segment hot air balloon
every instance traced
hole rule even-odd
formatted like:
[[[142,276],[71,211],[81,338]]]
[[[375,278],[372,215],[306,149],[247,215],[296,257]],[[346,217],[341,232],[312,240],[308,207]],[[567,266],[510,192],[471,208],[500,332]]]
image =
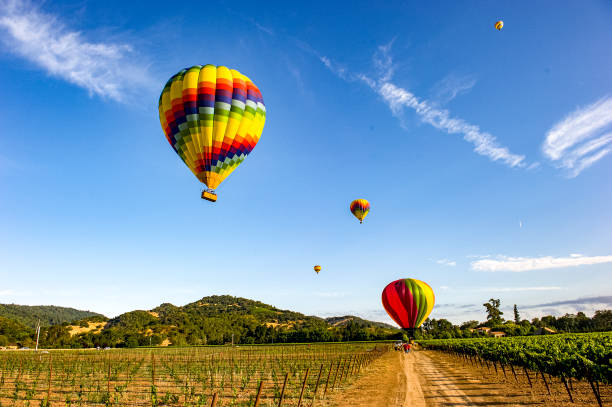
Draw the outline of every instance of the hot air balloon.
[[[411,338],[414,334],[414,329],[420,327],[421,325],[431,312],[433,308],[435,300],[433,291],[429,285],[419,280],[413,279],[401,279],[389,283],[382,292],[382,302],[386,311],[393,320],[403,329],[407,331]]]
[[[170,78],[159,97],[159,117],[166,138],[174,150],[193,173],[209,189],[202,191],[202,198],[214,202],[217,198],[215,190],[223,180],[241,164],[258,142],[262,133],[266,116],[266,111],[260,91],[249,78],[237,71],[223,66],[205,65],[198,65],[182,70]]]
[[[350,210],[355,217],[362,223],[363,220],[367,215],[370,209],[370,205],[368,201],[364,199],[357,199],[352,201],[350,205]]]
[[[504,24],[503,21],[499,20],[501,21],[497,21],[494,26],[497,30],[501,30],[502,29]]]
[[[318,274],[321,270],[321,266],[319,265],[315,265],[314,267],[314,271]]]

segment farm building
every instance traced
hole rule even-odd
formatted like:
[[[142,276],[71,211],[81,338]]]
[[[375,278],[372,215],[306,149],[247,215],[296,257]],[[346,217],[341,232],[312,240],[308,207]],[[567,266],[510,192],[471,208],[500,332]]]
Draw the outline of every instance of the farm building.
[[[546,335],[554,334],[558,333],[554,330],[550,328],[545,327],[541,327],[537,329],[536,329],[534,333],[534,335]]]

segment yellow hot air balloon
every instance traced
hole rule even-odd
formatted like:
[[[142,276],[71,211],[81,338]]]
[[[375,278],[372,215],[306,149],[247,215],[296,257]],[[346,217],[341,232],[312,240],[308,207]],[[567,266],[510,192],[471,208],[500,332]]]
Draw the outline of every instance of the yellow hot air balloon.
[[[314,271],[318,274],[321,270],[321,266],[319,265],[315,265],[314,267]]]
[[[217,197],[214,189],[242,163],[258,142],[262,133],[266,116],[266,111],[260,91],[249,78],[237,71],[223,66],[205,65],[197,65],[180,71],[167,82],[159,98],[159,117],[166,138],[174,150],[193,173],[209,189],[202,192],[202,198],[211,201],[216,201]]]
[[[352,201],[350,205],[350,210],[353,215],[362,223],[363,220],[367,215],[370,209],[370,205],[368,201],[364,199],[357,199]]]
[[[502,29],[504,24],[502,20],[496,22],[494,27],[498,30],[501,30]]]

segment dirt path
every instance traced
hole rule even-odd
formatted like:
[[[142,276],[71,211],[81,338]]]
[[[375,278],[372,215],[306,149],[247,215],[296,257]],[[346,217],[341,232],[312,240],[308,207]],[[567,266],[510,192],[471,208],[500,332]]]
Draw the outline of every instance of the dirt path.
[[[408,355],[398,352],[390,352],[372,364],[364,374],[350,386],[335,393],[328,394],[327,400],[317,402],[317,406],[324,407],[414,407],[437,406],[589,406],[597,404],[584,384],[574,383],[574,403],[570,403],[564,388],[560,383],[550,383],[552,394],[548,395],[543,384],[538,382],[536,377],[532,377],[533,387],[529,386],[526,376],[517,371],[516,378],[508,371],[508,376],[496,374],[494,370],[472,365],[438,352],[428,351],[416,351]],[[610,389],[603,391],[608,394]]]

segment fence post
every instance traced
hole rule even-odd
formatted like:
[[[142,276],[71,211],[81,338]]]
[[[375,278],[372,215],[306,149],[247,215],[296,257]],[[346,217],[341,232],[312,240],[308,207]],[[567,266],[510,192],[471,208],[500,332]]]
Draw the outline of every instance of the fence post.
[[[218,396],[216,392],[213,395],[212,401],[211,403],[211,407],[215,407],[217,402],[217,398]]]
[[[316,383],[312,400],[311,407],[314,407],[314,405],[316,398],[318,388],[319,384],[323,369],[323,364],[321,364],[320,369]]]
[[[524,371],[529,383],[530,387],[532,387],[532,383],[529,375],[527,370],[525,366],[523,366]]]
[[[264,381],[263,382],[263,378],[260,382],[256,397],[254,405],[254,407],[258,407],[259,401],[260,401],[260,397]]]
[[[285,390],[289,375],[289,372],[287,372],[285,376],[284,382],[283,385],[280,396],[278,407],[281,407],[283,401],[284,395]]]
[[[50,406],[50,395],[51,391],[52,375],[52,358],[50,354],[49,361],[49,377],[48,381],[47,398],[46,406]]]
[[[518,383],[518,380],[514,369],[512,364],[510,364],[511,369],[514,376],[516,382]]]
[[[340,367],[340,361],[338,361],[337,368],[335,373],[333,382],[332,387],[333,390],[335,387],[336,380],[338,376],[338,372]]]
[[[544,374],[541,369],[540,371],[541,375],[541,376],[544,382],[549,395],[551,395],[551,393],[547,382],[545,378]]]
[[[151,353],[152,363],[152,385],[154,388],[155,384],[155,357],[153,353]]]
[[[109,400],[110,398],[110,383],[111,369],[111,365],[110,358],[109,356],[108,362],[108,366],[107,383],[107,392],[109,396]]]
[[[565,376],[562,375],[561,378],[563,382],[567,392],[570,398],[570,400],[573,404],[573,401],[574,403],[572,395],[566,381]]]
[[[602,407],[603,405],[600,396],[593,383],[593,382],[589,377],[589,382],[593,391],[593,392],[596,397],[599,407]]]
[[[342,367],[341,373],[338,382],[339,386],[342,382],[343,378],[345,374],[348,369],[347,368],[347,361],[345,361]],[[350,356],[349,359],[348,363],[350,364]]]
[[[328,387],[329,382],[331,375],[331,373],[333,369],[333,362],[334,361],[330,362],[330,367],[326,383],[324,391],[323,397],[325,397]]]
[[[344,381],[346,381],[348,377],[353,361],[354,357],[349,359],[348,367],[347,367],[345,372],[342,373],[346,373],[342,376],[344,377]],[[342,380],[341,381],[342,383]]]
[[[297,407],[300,407],[301,405],[303,395],[304,391],[307,381],[309,374],[309,372],[310,368],[307,368],[304,379],[301,391],[299,398]]]

